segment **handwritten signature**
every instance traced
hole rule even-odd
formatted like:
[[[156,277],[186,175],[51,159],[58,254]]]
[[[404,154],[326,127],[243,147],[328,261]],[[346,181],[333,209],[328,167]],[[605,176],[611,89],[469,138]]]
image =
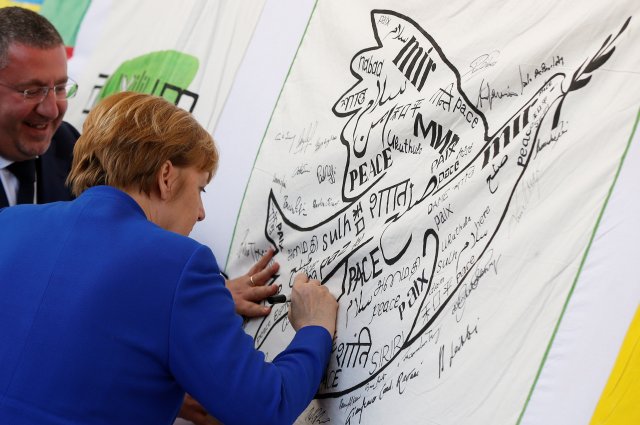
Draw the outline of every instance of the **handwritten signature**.
[[[496,65],[498,59],[500,55],[500,50],[493,50],[492,52],[483,54],[479,56],[470,62],[468,69],[461,77],[464,80],[468,79],[475,73],[479,71]]]

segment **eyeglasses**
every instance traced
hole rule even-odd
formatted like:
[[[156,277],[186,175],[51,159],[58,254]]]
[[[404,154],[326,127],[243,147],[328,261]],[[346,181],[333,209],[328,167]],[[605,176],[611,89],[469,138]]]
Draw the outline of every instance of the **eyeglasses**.
[[[59,84],[54,86],[45,86],[26,89],[19,89],[11,85],[0,82],[0,85],[11,89],[19,93],[21,93],[25,101],[36,103],[40,103],[44,101],[48,95],[50,91],[53,91],[55,98],[60,101],[72,98],[77,94],[78,88],[78,84],[70,78],[66,83]]]

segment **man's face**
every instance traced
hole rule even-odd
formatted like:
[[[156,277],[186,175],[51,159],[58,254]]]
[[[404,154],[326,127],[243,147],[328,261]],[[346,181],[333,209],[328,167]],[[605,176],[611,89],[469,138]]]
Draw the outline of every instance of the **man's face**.
[[[46,86],[50,87],[67,82],[67,62],[65,49],[62,45],[49,49],[41,49],[14,43],[8,48],[8,65],[0,71],[0,89],[0,156],[13,161],[25,160],[46,153],[53,135],[60,125],[67,108],[67,100],[57,101],[52,89],[41,103],[25,100],[20,92],[5,85],[21,90]]]

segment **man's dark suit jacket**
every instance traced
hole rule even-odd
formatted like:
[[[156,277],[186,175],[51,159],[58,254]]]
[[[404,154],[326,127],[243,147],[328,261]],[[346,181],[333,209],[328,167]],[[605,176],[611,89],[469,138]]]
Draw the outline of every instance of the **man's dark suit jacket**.
[[[37,203],[41,204],[59,201],[65,201],[72,200],[73,196],[65,183],[67,177],[71,169],[73,150],[76,141],[80,136],[77,130],[70,124],[63,122],[60,127],[54,135],[50,146],[46,153],[41,156],[36,160],[37,180]],[[7,202],[2,199],[1,203]],[[1,183],[0,190],[3,190]],[[7,205],[0,205],[2,207]]]

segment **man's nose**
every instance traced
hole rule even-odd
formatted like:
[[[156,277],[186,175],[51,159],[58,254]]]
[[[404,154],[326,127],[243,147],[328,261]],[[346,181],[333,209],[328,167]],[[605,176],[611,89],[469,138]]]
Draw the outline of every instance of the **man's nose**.
[[[47,93],[45,97],[42,102],[40,102],[36,108],[36,111],[42,116],[51,119],[57,118],[60,112],[60,109],[58,105],[58,101],[52,88]]]

